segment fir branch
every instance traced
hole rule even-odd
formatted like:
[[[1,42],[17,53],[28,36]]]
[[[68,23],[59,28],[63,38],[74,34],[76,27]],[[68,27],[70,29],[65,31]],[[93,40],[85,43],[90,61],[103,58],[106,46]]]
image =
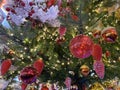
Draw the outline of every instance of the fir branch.
[[[13,35],[11,36],[5,32],[4,32],[0,30],[0,35],[3,35],[15,42],[18,43],[23,46],[27,46],[22,42],[24,41],[20,39]]]
[[[82,10],[82,6],[80,4],[80,13],[79,11],[80,15],[79,24],[79,29],[78,29],[80,34],[83,34],[84,33],[82,20],[82,12],[81,14]]]

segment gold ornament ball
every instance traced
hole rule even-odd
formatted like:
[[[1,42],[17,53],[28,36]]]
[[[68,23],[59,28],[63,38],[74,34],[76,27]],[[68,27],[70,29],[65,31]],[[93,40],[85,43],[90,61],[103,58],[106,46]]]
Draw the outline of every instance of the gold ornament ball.
[[[86,65],[82,65],[80,68],[81,74],[86,77],[87,76],[88,76],[90,70],[88,66]]]

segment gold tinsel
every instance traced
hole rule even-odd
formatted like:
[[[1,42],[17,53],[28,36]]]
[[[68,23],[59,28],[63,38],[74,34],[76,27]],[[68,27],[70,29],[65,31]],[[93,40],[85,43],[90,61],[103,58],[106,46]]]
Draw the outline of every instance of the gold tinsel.
[[[120,20],[120,8],[118,8],[115,13],[115,17]]]
[[[100,83],[96,82],[91,86],[90,87],[88,90],[106,90],[104,88]]]

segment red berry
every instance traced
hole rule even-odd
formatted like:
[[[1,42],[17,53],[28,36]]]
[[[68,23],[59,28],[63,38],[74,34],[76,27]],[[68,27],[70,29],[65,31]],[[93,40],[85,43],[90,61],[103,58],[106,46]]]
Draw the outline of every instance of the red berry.
[[[32,16],[33,13],[29,12],[29,16]]]
[[[32,15],[34,13],[36,12],[33,10],[31,10]]]
[[[7,6],[6,11],[10,11],[10,8],[8,7]]]
[[[22,0],[21,2],[21,5],[24,6],[25,6],[25,4]]]
[[[36,23],[34,21],[32,24],[33,29],[36,25]]]
[[[108,57],[112,54],[107,50],[105,54],[106,54],[106,57]]]
[[[13,13],[15,13],[15,10],[13,9],[10,11]]]
[[[30,7],[31,6],[35,4],[33,2],[29,2]]]

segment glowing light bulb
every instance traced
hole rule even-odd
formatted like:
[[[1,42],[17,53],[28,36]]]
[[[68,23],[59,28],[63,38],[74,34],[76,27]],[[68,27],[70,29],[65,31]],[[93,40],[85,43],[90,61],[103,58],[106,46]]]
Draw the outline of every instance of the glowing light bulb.
[[[61,64],[64,65],[64,63]]]
[[[24,50],[27,50],[27,47],[24,47]]]
[[[15,34],[11,33],[10,36],[13,36]]]
[[[71,62],[67,62],[68,66],[70,63]]]

